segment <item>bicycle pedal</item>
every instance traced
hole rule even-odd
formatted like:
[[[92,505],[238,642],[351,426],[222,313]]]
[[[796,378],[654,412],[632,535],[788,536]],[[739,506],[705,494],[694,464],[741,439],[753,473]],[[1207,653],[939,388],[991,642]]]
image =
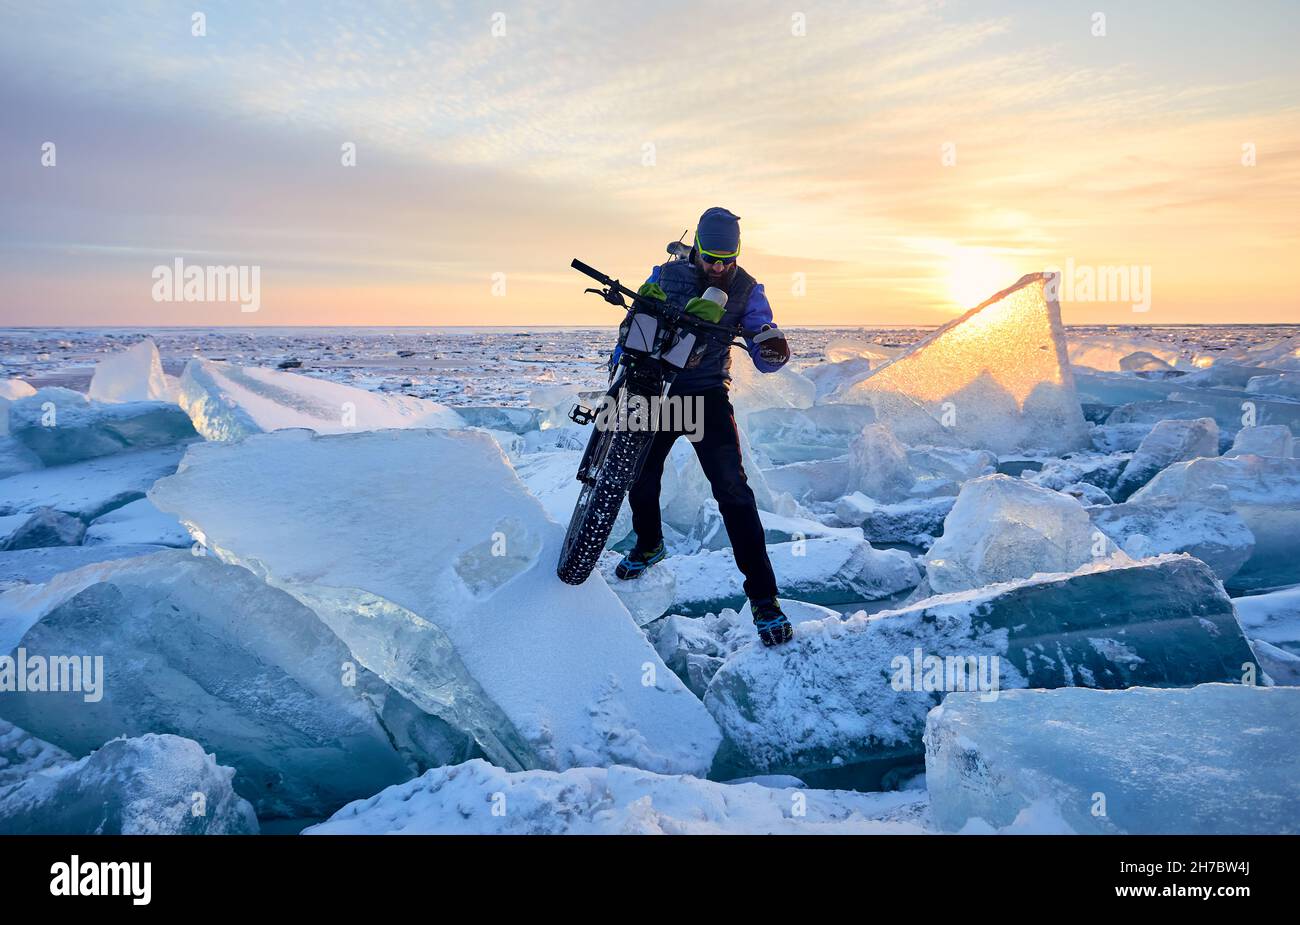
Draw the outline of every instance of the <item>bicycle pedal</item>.
[[[573,422],[584,426],[591,423],[595,420],[596,414],[595,409],[588,408],[580,404],[576,404],[570,411],[568,416]]]

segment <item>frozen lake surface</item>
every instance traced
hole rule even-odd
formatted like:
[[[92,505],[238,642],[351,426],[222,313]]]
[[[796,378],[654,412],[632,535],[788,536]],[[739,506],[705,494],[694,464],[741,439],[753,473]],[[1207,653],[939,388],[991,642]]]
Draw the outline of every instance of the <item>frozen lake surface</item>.
[[[299,372],[363,388],[433,399],[451,405],[486,404],[523,405],[531,389],[571,384],[594,389],[605,381],[603,368],[616,332],[613,326],[525,328],[491,327],[366,327],[24,328],[0,329],[0,370],[4,376],[25,378],[35,386],[60,385],[84,391],[97,361],[148,334],[157,343],[167,374],[179,375],[188,359],[197,356],[245,365],[274,367],[285,360],[301,360]],[[1108,325],[1068,327],[1068,337],[1158,341],[1188,355],[1210,355],[1261,346],[1300,335],[1300,325]],[[803,370],[824,360],[825,348],[839,341],[864,341],[886,347],[909,347],[933,329],[926,327],[815,327],[789,329],[793,355],[792,368]]]
[[[660,496],[667,558],[636,581],[618,581],[614,565],[635,539],[628,510],[614,517],[596,572],[579,586],[556,578],[563,534],[581,490],[574,476],[591,432],[565,416],[581,391],[603,386],[615,328],[0,328],[0,656],[62,652],[103,653],[102,701],[54,700],[40,687],[0,690],[0,832],[230,832],[315,832],[1130,832],[1300,833],[1300,789],[1292,772],[1300,729],[1300,325],[1063,327],[1036,273],[946,327],[793,327],[790,368],[760,376],[744,355],[733,359],[734,424],[793,639],[775,650],[760,645],[719,507],[687,440],[668,454]],[[210,796],[207,817],[171,813],[196,789]],[[1089,811],[1098,783],[1115,797],[1104,820]],[[1232,797],[1204,791],[1204,779],[1231,781]],[[356,668],[355,683],[338,684],[339,663]],[[511,814],[488,809],[508,791]],[[122,807],[110,820],[82,809]]]

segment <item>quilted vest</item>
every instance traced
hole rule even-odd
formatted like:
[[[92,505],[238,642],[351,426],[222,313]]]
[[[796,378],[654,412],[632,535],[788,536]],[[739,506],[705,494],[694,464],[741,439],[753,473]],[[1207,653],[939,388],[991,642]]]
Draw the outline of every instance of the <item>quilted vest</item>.
[[[693,393],[725,385],[730,379],[730,347],[722,344],[710,344],[697,367],[680,371],[671,390],[676,394]],[[671,260],[660,267],[659,284],[673,307],[683,309],[690,299],[701,296],[709,284],[705,272],[692,260]],[[729,297],[720,324],[731,327],[739,327],[756,280],[738,265],[725,289]]]

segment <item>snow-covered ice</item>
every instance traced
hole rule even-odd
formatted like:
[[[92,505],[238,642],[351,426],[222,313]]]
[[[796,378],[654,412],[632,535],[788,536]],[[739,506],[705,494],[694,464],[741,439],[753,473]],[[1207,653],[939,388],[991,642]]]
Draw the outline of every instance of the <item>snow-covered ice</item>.
[[[924,639],[947,639],[952,620],[928,609],[959,598],[987,651],[958,636],[957,656],[1002,652],[1002,688],[1013,672],[1042,687],[1237,680],[1247,662],[1279,684],[1300,684],[1300,621],[1288,590],[1235,598],[1239,625],[1212,578],[1239,594],[1295,583],[1300,515],[1288,489],[1300,416],[1294,354],[1300,328],[1121,326],[1070,329],[1066,364],[1054,305],[1017,287],[943,330],[792,330],[793,360],[780,376],[764,376],[737,350],[733,389],[745,460],[798,646],[836,648],[811,659],[758,646],[748,611],[717,608],[744,603],[725,530],[690,443],[680,440],[665,470],[661,500],[670,558],[634,584],[596,575],[573,597],[546,584],[579,487],[573,476],[590,431],[565,419],[573,398],[602,390],[611,331],[161,329],[153,333],[159,364],[139,332],[0,330],[0,381],[0,541],[85,544],[0,551],[0,588],[33,599],[53,593],[75,568],[141,569],[168,544],[183,576],[220,562],[189,556],[190,530],[143,495],[175,467],[183,446],[138,447],[195,440],[188,408],[205,437],[226,441],[294,427],[380,441],[339,457],[298,447],[309,436],[285,434],[284,452],[213,467],[203,446],[176,480],[211,555],[247,565],[250,602],[287,590],[363,676],[369,712],[401,774],[316,800],[316,812],[333,812],[344,799],[375,796],[363,824],[384,831],[374,812],[405,812],[390,796],[408,786],[415,803],[428,795],[420,780],[377,792],[426,768],[486,757],[504,767],[462,777],[487,791],[544,792],[553,776],[598,781],[592,800],[555,830],[605,831],[642,824],[646,798],[663,830],[701,820],[700,801],[724,800],[717,831],[769,831],[740,788],[671,775],[753,776],[756,768],[730,737],[717,766],[710,762],[721,732],[695,698],[740,674],[748,710],[784,719],[796,770],[813,786],[880,786],[917,771],[919,724],[869,707],[918,695],[890,690],[891,660],[846,643],[858,623],[798,597],[849,607],[868,599],[941,626]],[[1064,535],[1050,522],[998,561],[1016,580],[987,587],[980,544],[1008,540],[996,518],[964,542],[956,521],[939,541],[979,564],[958,594],[934,597],[921,560],[967,488],[996,467],[1072,507]],[[185,734],[220,764],[248,772],[248,754],[227,758],[227,740],[164,724],[151,704],[137,726],[87,735],[82,756],[116,735]],[[446,432],[484,444],[473,456],[415,451],[385,443],[384,428]],[[33,760],[0,767],[0,786],[32,776],[44,754],[50,767],[80,760],[23,732]],[[1188,431],[1196,418],[1213,418],[1220,434],[1186,453],[1154,454],[1163,432]],[[1104,559],[1111,540],[1132,557],[1183,550],[1207,562],[1176,567]],[[883,716],[910,729],[902,751],[853,739]],[[929,825],[923,792],[864,820]],[[457,814],[449,830],[478,831],[449,800],[483,794],[442,784],[429,805]],[[617,770],[648,780],[656,775],[608,765],[637,765],[668,774],[651,792],[606,785]],[[808,729],[845,734],[826,765],[808,759]],[[72,622],[72,600],[96,614],[107,579],[50,608]],[[1060,813],[1040,801],[1012,830],[1063,824]],[[1055,542],[1078,547],[1081,509],[1094,532],[1085,557],[1047,553]],[[763,775],[767,788],[800,787],[812,801],[831,798],[787,776]],[[391,831],[448,824],[415,811]],[[252,706],[214,715],[275,726]],[[626,504],[609,542],[623,549],[631,527]],[[908,550],[875,549],[854,581],[862,539]],[[890,377],[935,393],[908,402]],[[1079,561],[1079,574],[1025,576]],[[259,654],[267,643],[255,632],[239,644]],[[302,362],[302,375],[272,368],[289,357]],[[225,584],[210,591],[214,608],[234,593]],[[1211,461],[1219,466],[1190,481],[1184,472]],[[157,652],[123,631],[143,659]],[[515,818],[501,831],[528,831],[529,821]],[[3,433],[18,403],[18,435]],[[861,692],[878,675],[886,690]]]
[[[176,547],[189,547],[194,543],[189,533],[176,517],[158,510],[147,498],[140,498],[95,519],[86,530],[83,542],[88,546],[135,544],[146,544]]]
[[[75,570],[91,564],[148,555],[162,551],[168,547],[149,544],[108,545],[44,547],[5,552],[0,558],[0,591],[31,584],[43,584],[61,573]]]
[[[1295,743],[1300,735],[1300,688],[1264,688],[1239,684],[1204,684],[1188,689],[1132,688],[1120,691],[1072,689],[1010,691],[993,703],[967,693],[952,693],[929,715],[925,735],[927,788],[935,821],[946,831],[986,832],[996,830],[1091,834],[1300,834],[1300,780],[1295,773]]]
[[[622,557],[622,553],[607,551],[598,562],[597,570],[625,607],[638,626],[642,626],[664,615],[676,600],[676,575],[671,569],[650,568],[634,579],[620,580],[615,573],[615,567]]]
[[[709,682],[727,658],[736,651],[753,643],[756,637],[752,622],[740,616],[736,610],[726,608],[715,614],[710,613],[695,617],[671,614],[649,624],[645,630],[664,662],[696,696],[703,698]],[[782,601],[783,610],[787,602]]]
[[[30,450],[47,466],[58,466],[123,452],[171,445],[197,437],[186,415],[174,404],[155,401],[130,402],[115,404],[92,401],[79,392],[63,388],[48,387],[10,403],[10,434]]]
[[[739,612],[730,608],[696,617],[671,614],[646,626],[647,633],[665,662],[697,696],[703,698],[709,682],[726,659],[742,648],[759,644],[754,630],[751,606],[748,600]],[[780,603],[790,622],[797,627],[804,622],[840,616],[836,611],[818,605],[781,597]]]
[[[1098,424],[1093,426],[1090,432],[1091,447],[1102,454],[1129,454],[1134,453],[1155,425],[1150,423],[1123,423],[1121,424]]]
[[[1252,645],[1261,666],[1275,685],[1295,687],[1300,687],[1300,656],[1289,650],[1261,640],[1253,640]]]
[[[793,641],[773,650],[754,645],[737,651],[716,671],[704,700],[726,734],[714,771],[725,776],[775,772],[795,774],[817,786],[813,772],[838,772],[868,762],[866,774],[877,775],[879,761],[916,760],[926,715],[948,689],[979,690],[1071,686],[1114,688],[1141,684],[1171,686],[1242,679],[1245,665],[1257,666],[1225,592],[1207,566],[1187,556],[1170,556],[1123,564],[1089,565],[1072,574],[1048,575],[957,594],[937,596],[898,610],[800,624]],[[938,659],[937,672],[924,660]]]
[[[33,512],[42,507],[50,507],[77,517],[88,523],[125,504],[143,497],[157,479],[174,472],[186,449],[184,443],[99,457],[71,464],[34,470],[14,475],[0,481],[0,515]]]
[[[841,523],[859,526],[867,540],[874,543],[904,543],[928,547],[942,530],[944,521],[954,506],[957,497],[951,496],[911,499],[895,504],[879,504],[858,491],[840,498],[835,507],[835,516]]]
[[[40,739],[0,718],[0,792],[37,772],[65,765],[75,760],[70,754],[54,745]]]
[[[1059,490],[1063,493],[1074,498],[1086,506],[1109,505],[1113,503],[1111,497],[1103,490],[1088,482],[1078,482],[1066,486]]]
[[[233,769],[222,765],[194,741],[172,735],[147,734],[133,738],[114,738],[80,760],[0,719],[0,834],[85,835],[256,834],[260,828],[252,806],[233,791]],[[6,783],[4,765],[15,759],[23,760],[22,771]]]
[[[1062,492],[1078,483],[1088,483],[1108,493],[1108,497],[1131,457],[1126,453],[1077,453],[1063,458],[1047,460],[1039,471],[1022,473],[1022,478],[1042,487]]]
[[[662,775],[627,767],[577,768],[558,773],[543,771],[509,772],[480,760],[433,770],[416,779],[340,809],[330,819],[303,832],[308,835],[357,834],[567,834],[571,835],[658,834],[924,834],[924,797],[922,792],[872,793],[763,786],[757,783],[723,784],[684,775]]]
[[[187,411],[196,430],[210,441],[234,440],[247,435],[289,428],[305,428],[325,434],[404,427],[455,428],[465,426],[463,419],[448,407],[425,399],[380,394],[326,380],[280,371],[195,359],[187,365],[180,382],[179,405]]]
[[[1235,598],[1234,605],[1244,630],[1252,640],[1263,641],[1300,656],[1300,586],[1268,593]]]
[[[192,448],[178,474],[156,484],[148,497],[202,535],[209,549],[224,559],[242,564],[310,606],[347,643],[354,657],[427,712],[472,735],[494,762],[512,768],[553,768],[624,763],[670,772],[705,773],[719,737],[715,726],[698,701],[662,663],[618,599],[598,575],[577,588],[556,581],[553,570],[563,532],[527,492],[491,438],[479,432],[405,429],[332,435],[295,430],[249,437],[236,444],[206,443]]]
[[[1227,493],[1222,492],[1223,503],[1215,504],[1165,499],[1089,507],[1088,512],[1094,525],[1132,558],[1142,558],[1167,553],[1187,553],[1208,563],[1220,580],[1229,581],[1251,556],[1255,545],[1254,535],[1241,516],[1226,505]]]
[[[48,507],[41,507],[29,515],[25,521],[5,537],[0,549],[9,551],[58,546],[75,546],[81,543],[86,533],[86,526],[80,519]]]
[[[817,604],[851,603],[886,598],[917,586],[921,577],[913,558],[902,550],[876,549],[864,540],[845,536],[828,536],[768,545],[768,552],[782,595]],[[652,568],[673,572],[677,594],[670,611],[680,614],[701,614],[744,604],[743,577],[736,568],[733,550],[727,548],[688,556],[672,556]]]
[[[10,436],[0,436],[0,479],[42,467],[41,459],[23,443]],[[1,408],[4,402],[0,402]]]

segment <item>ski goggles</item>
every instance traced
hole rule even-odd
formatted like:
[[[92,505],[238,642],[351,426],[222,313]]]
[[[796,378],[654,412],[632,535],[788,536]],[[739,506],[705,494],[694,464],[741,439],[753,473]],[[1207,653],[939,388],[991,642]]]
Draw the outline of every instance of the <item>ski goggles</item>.
[[[695,245],[697,251],[706,263],[713,264],[721,263],[728,264],[735,263],[738,257],[739,247],[736,251],[728,253],[717,253],[709,251],[700,246],[697,235]]]

